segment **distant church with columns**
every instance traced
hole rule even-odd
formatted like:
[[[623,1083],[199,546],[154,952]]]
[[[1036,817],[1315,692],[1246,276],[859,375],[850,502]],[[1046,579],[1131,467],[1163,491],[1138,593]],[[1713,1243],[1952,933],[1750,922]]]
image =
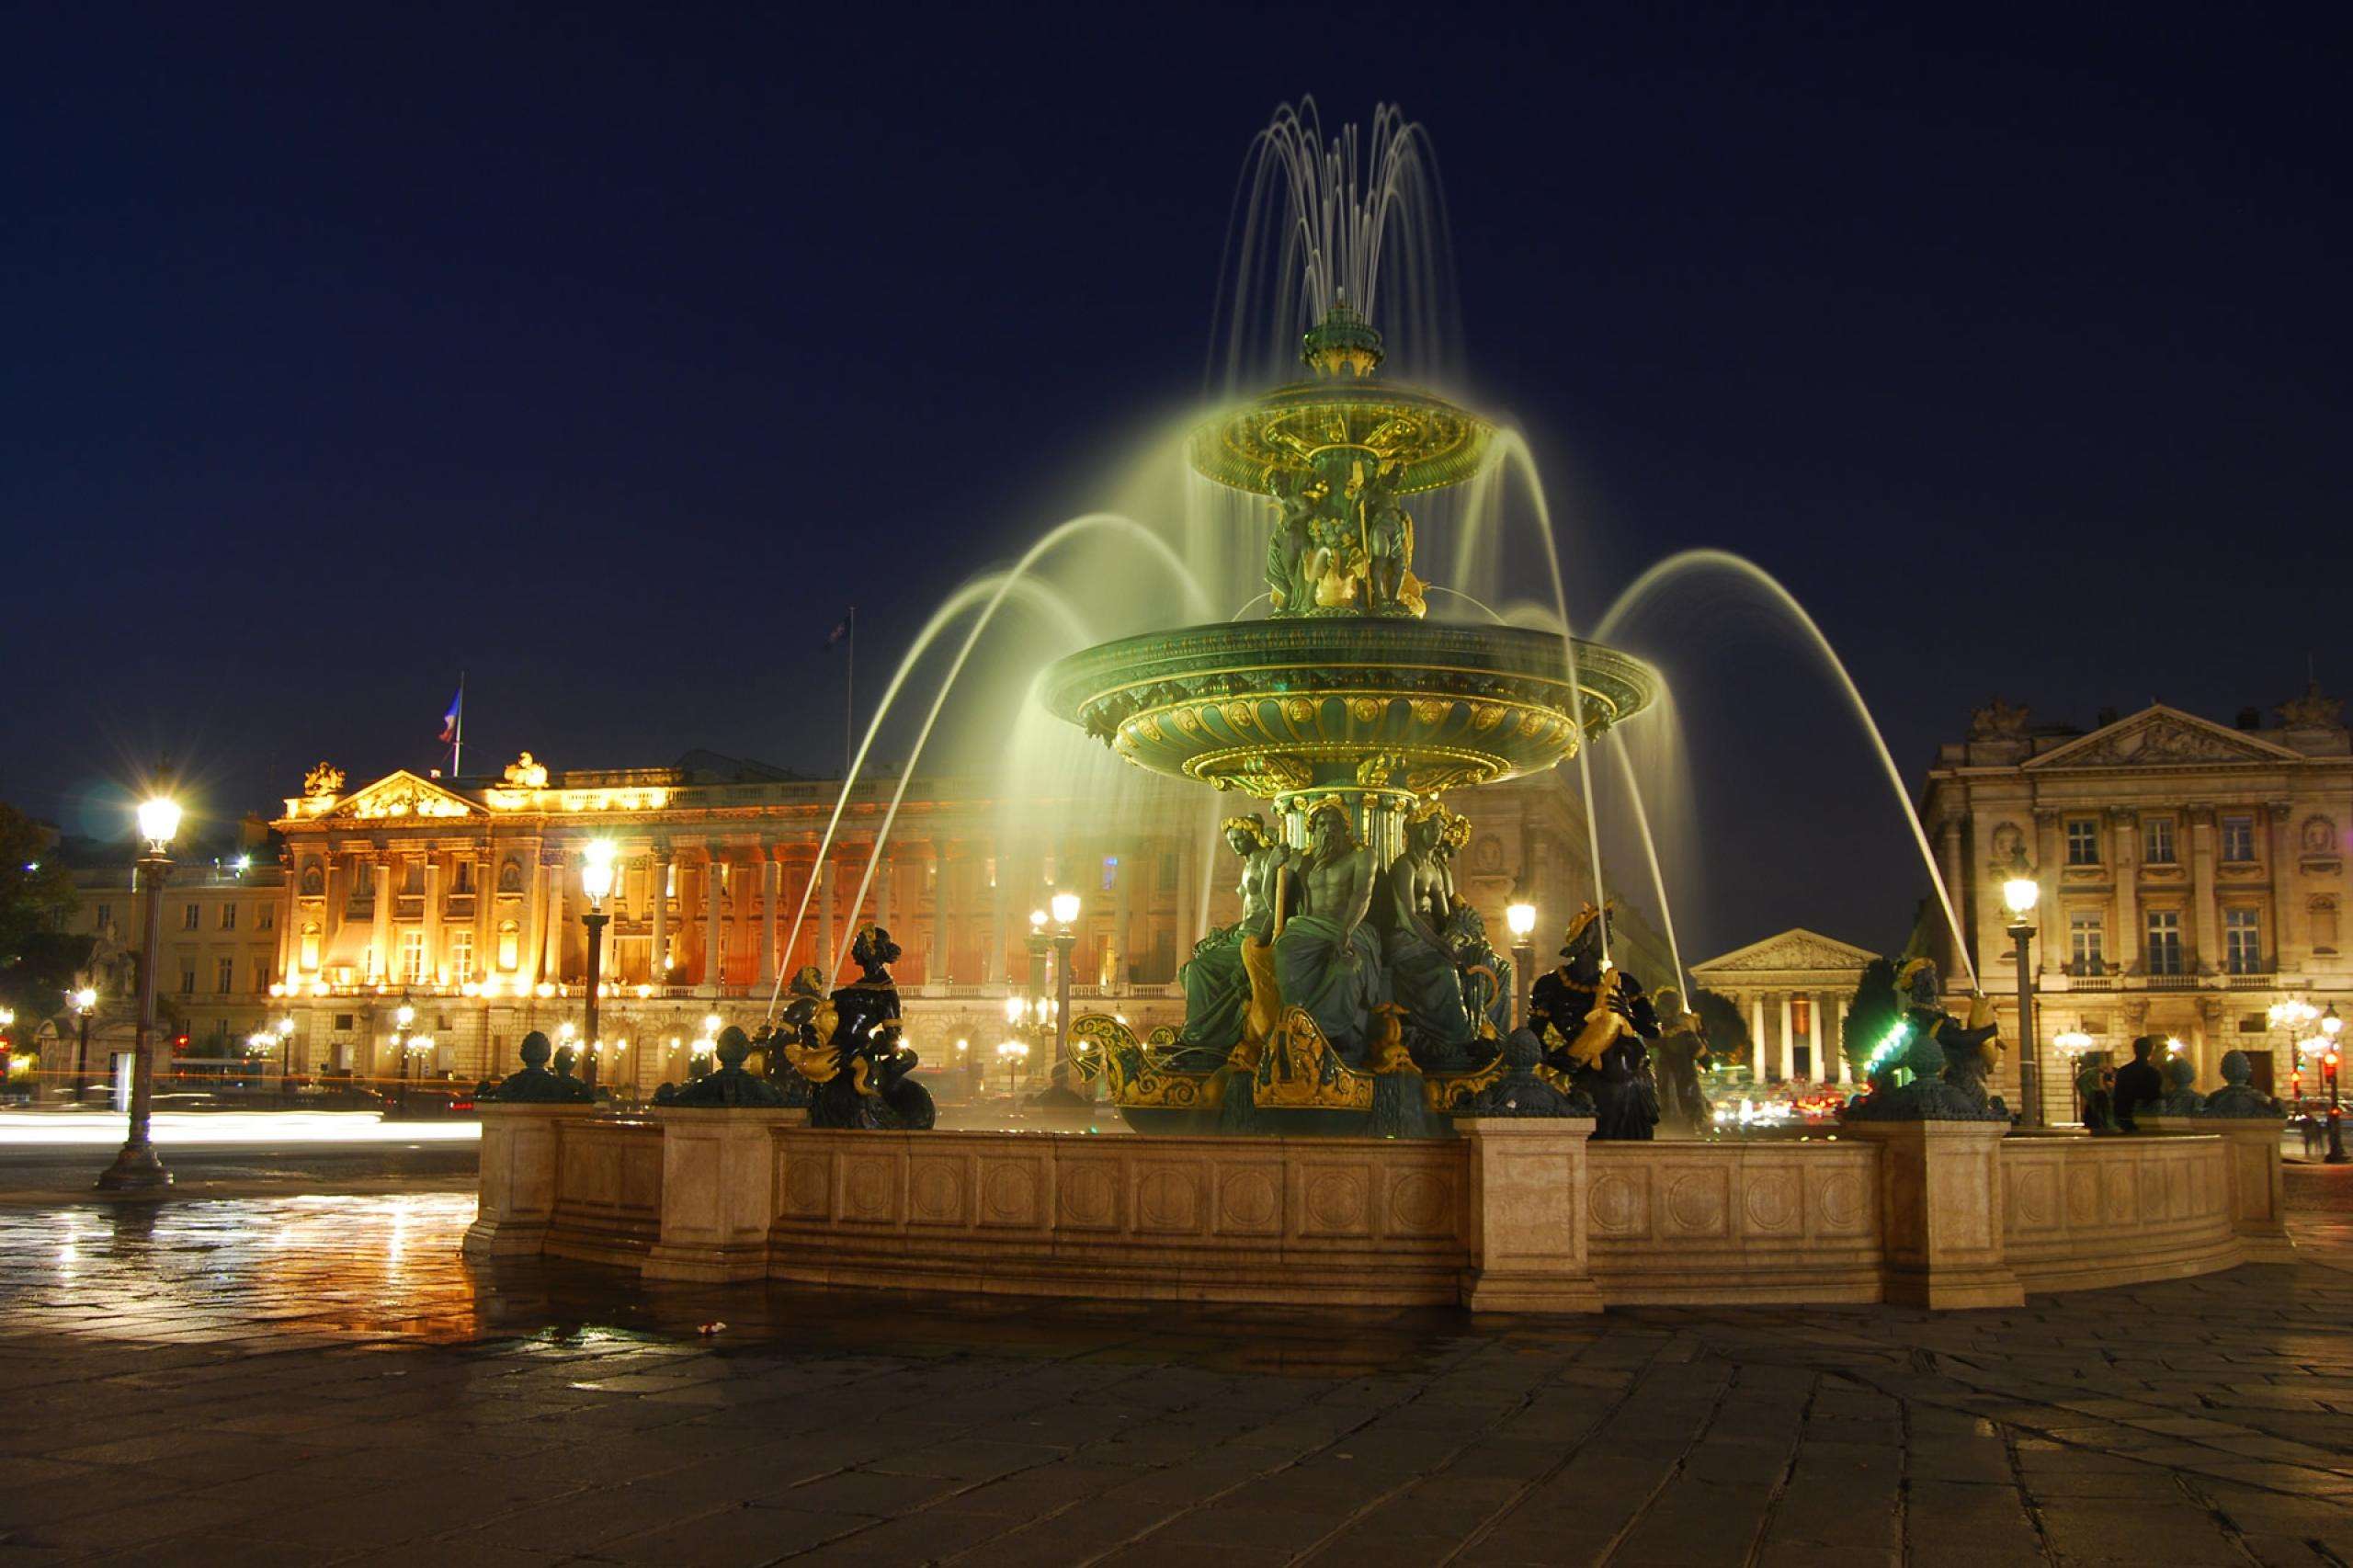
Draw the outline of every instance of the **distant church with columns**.
[[[1802,928],[1795,928],[1691,966],[1694,984],[1730,999],[1748,1019],[1753,1082],[1852,1082],[1851,1066],[1841,1045],[1847,1006],[1864,969],[1877,955],[1865,949]]]

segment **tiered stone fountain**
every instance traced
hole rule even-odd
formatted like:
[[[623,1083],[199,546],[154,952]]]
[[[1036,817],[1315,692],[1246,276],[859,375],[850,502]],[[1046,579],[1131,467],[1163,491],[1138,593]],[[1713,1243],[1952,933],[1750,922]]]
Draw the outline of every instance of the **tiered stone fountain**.
[[[1267,801],[1277,825],[1238,817],[1227,825],[1245,866],[1245,920],[1209,939],[1187,967],[1188,1022],[1140,1041],[1111,1016],[1074,1019],[1081,1058],[1141,1131],[1440,1131],[1442,1118],[1498,1075],[1515,980],[1471,910],[1451,893],[1450,856],[1467,831],[1446,796],[1552,767],[1653,701],[1658,682],[1649,665],[1615,650],[1519,627],[1428,623],[1407,498],[1470,481],[1488,460],[1493,428],[1477,415],[1427,392],[1382,380],[1381,335],[1345,301],[1302,337],[1305,379],[1216,415],[1194,433],[1189,459],[1205,478],[1269,501],[1275,516],[1267,551],[1267,617],[1133,636],[1081,652],[1049,670],[1046,701],[1134,766]]]

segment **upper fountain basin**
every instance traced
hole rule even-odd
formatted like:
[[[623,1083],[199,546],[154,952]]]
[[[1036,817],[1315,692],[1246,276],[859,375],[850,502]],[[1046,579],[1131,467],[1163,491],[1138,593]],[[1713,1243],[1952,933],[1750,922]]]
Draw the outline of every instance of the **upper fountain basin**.
[[[1133,636],[1058,660],[1044,675],[1043,695],[1048,707],[1142,767],[1269,798],[1316,786],[1377,787],[1416,793],[1498,780],[1551,767],[1577,749],[1576,699],[1568,678],[1566,646],[1559,634],[1506,626],[1443,624],[1371,617],[1333,617],[1211,624]],[[1659,679],[1651,666],[1627,654],[1581,639],[1575,645],[1585,731],[1596,735],[1652,702]]]

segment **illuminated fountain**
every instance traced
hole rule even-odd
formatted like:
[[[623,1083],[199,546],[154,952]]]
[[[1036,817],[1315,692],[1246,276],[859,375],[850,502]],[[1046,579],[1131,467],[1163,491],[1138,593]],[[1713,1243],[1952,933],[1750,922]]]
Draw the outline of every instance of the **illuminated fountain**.
[[[1419,1133],[1503,1072],[1501,1040],[1518,979],[1452,885],[1450,859],[1468,832],[1448,794],[1550,768],[1652,702],[1658,685],[1650,666],[1622,653],[1541,630],[1427,621],[1408,499],[1471,481],[1490,458],[1493,428],[1477,415],[1427,392],[1383,380],[1381,335],[1343,298],[1302,339],[1307,378],[1216,414],[1195,431],[1188,453],[1197,473],[1272,507],[1265,551],[1266,619],[1198,625],[1124,638],[1063,658],[1044,676],[1046,704],[1135,767],[1267,802],[1274,822],[1230,821],[1233,846],[1259,883],[1243,922],[1209,940],[1185,969],[1188,1022],[1140,1040],[1114,1017],[1091,1014],[1072,1024],[1131,1124],[1141,1129]]]

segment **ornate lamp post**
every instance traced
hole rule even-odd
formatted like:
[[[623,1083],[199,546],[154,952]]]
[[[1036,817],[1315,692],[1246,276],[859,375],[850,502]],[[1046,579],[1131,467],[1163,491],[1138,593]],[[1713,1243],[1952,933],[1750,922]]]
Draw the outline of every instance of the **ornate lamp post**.
[[[2328,1150],[2323,1163],[2335,1164],[2349,1163],[2343,1142],[2338,1083],[2339,1048],[2337,1038],[2344,1025],[2332,1003],[2318,1019],[2324,1045],[2323,1062],[2326,1074],[2330,1102],[2328,1117]]]
[[[1516,990],[1512,1015],[1515,1029],[1526,1027],[1528,1004],[1532,985],[1533,947],[1530,939],[1537,919],[1537,908],[1523,896],[1516,895],[1506,910],[1506,923],[1513,940],[1512,949]]]
[[[2296,998],[2288,998],[2270,1006],[2266,1012],[2270,1027],[2284,1031],[2289,1049],[2291,1072],[2290,1115],[2301,1114],[2302,1095],[2302,1083],[2301,1043],[2306,1030],[2321,1017],[2320,1012],[2308,1002]]]
[[[2047,1127],[2034,1009],[2034,980],[2030,959],[2031,941],[2036,930],[2030,919],[2039,900],[2040,883],[2031,877],[2013,876],[2003,882],[2003,899],[2011,919],[2006,930],[2015,944],[2018,994],[2021,1096],[2025,1102],[2022,1124],[2029,1128]]]
[[[1030,1053],[1030,1048],[1026,1042],[1016,1040],[1006,1040],[996,1047],[997,1056],[1007,1069],[1007,1088],[1009,1096],[1017,1092],[1017,1083],[1022,1064],[1027,1061]]]
[[[2052,1045],[2067,1062],[2067,1072],[2071,1096],[2079,1061],[2095,1049],[2096,1042],[2090,1035],[2079,1029],[2069,1029],[2055,1034]],[[2082,1121],[2081,1107],[2078,1103],[2076,1120]]]
[[[85,1087],[86,1065],[90,1022],[97,999],[96,988],[85,985],[69,994],[69,1001],[77,1017],[78,1041],[73,1087],[73,1102],[78,1107],[82,1102]]]
[[[408,1073],[407,1040],[415,1017],[415,1010],[404,995],[395,1011],[392,1041],[399,1065],[398,1092],[399,1096],[404,1102]]]
[[[597,1085],[600,1042],[598,1017],[602,939],[609,918],[603,906],[613,887],[615,846],[609,840],[596,839],[585,846],[581,872],[582,888],[590,906],[582,917],[587,938],[583,1082],[593,1091]]]
[[[1082,900],[1074,892],[1057,892],[1049,901],[1057,929],[1052,938],[1056,955],[1055,1042],[1057,1061],[1067,1059],[1071,983],[1071,962],[1078,935],[1073,928],[1081,915]]]
[[[290,1014],[280,1018],[276,1027],[281,1061],[280,1085],[282,1094],[291,1094],[291,1046],[296,1025]]]
[[[146,846],[136,865],[136,879],[142,894],[142,953],[140,970],[140,1005],[126,1140],[111,1166],[97,1178],[97,1188],[108,1191],[155,1190],[169,1185],[173,1178],[154,1153],[150,1135],[153,1084],[152,1048],[155,1028],[155,971],[159,950],[161,894],[171,867],[168,850],[181,819],[181,807],[168,797],[155,796],[141,803],[136,812],[140,835]]]

